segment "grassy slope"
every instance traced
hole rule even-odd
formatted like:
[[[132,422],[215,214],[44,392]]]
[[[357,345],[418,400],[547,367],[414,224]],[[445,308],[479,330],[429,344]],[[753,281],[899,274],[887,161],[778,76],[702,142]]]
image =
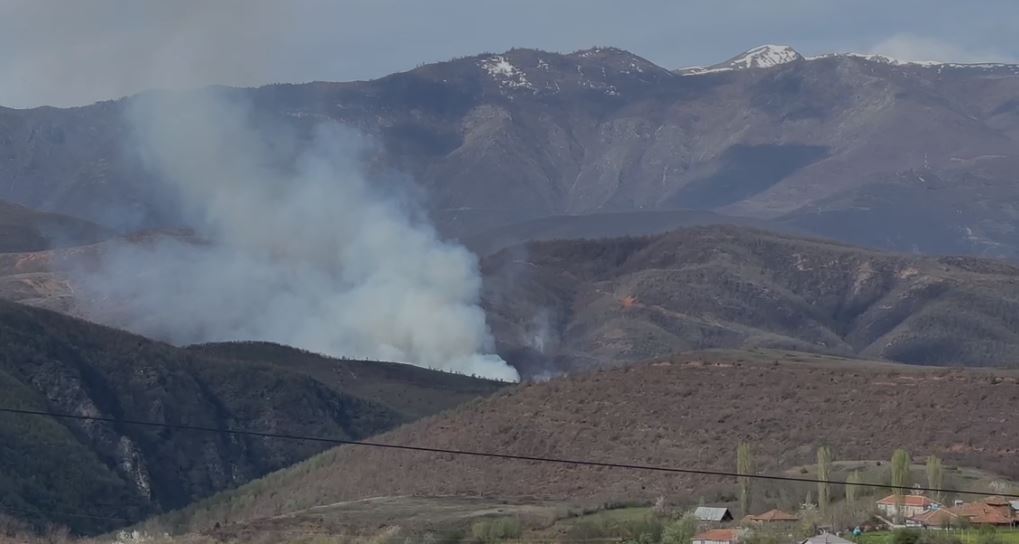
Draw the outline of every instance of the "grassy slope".
[[[894,535],[892,532],[882,531],[862,535],[853,539],[859,544],[892,544]],[[994,534],[997,542],[1001,544],[1019,544],[1019,529],[997,529]],[[976,544],[981,541],[978,529],[966,529],[964,530],[951,530],[950,534],[959,538],[965,544]]]
[[[906,447],[917,457],[937,452],[949,463],[977,466],[1015,478],[1014,443],[1003,431],[1004,417],[1019,396],[1019,372],[981,370],[965,371],[858,361],[809,355],[761,351],[750,353],[725,352],[693,354],[662,364],[640,365],[517,387],[383,435],[374,440],[417,445],[529,455],[731,470],[737,441],[750,441],[762,472],[774,471],[811,461],[818,444],[831,444],[840,458],[887,458],[895,447]],[[532,496],[576,500],[653,500],[659,496],[730,500],[733,483],[706,477],[690,477],[392,451],[374,451],[341,447],[165,518],[165,525],[178,529],[278,515],[317,505],[366,497],[412,495]]]
[[[347,390],[316,379],[301,362],[314,357],[315,367],[324,372],[331,361],[277,345],[248,346],[251,359],[215,356],[171,346],[35,308],[0,301],[0,405],[217,427],[228,427],[342,438],[362,438],[452,405],[461,400],[497,389],[498,384],[399,365],[387,365],[385,372],[369,372]],[[304,459],[322,449],[322,444],[172,432],[160,429],[55,421],[43,417],[0,416],[0,506],[20,511],[19,517],[41,524],[52,520],[85,531],[108,528],[113,523],[62,515],[88,507],[92,513],[135,519],[166,508],[173,508]],[[339,369],[368,368],[375,363],[333,361]],[[435,397],[431,402],[404,401],[427,395]],[[304,371],[288,368],[291,360]]]

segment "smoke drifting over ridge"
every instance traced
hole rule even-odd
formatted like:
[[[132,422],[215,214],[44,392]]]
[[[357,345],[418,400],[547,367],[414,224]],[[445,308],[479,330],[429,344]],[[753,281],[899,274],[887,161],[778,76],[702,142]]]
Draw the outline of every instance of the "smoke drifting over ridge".
[[[120,243],[104,253],[98,270],[73,272],[91,314],[113,325],[178,344],[231,340],[274,341],[332,355],[393,360],[507,380],[519,379],[515,370],[490,352],[493,344],[478,301],[481,282],[475,257],[462,247],[441,241],[432,227],[416,219],[393,199],[384,197],[366,182],[356,157],[365,147],[360,137],[334,123],[319,124],[310,140],[298,137],[290,125],[255,123],[251,110],[226,90],[136,97],[127,113],[144,161],[177,195],[197,240],[160,236],[142,243]]]

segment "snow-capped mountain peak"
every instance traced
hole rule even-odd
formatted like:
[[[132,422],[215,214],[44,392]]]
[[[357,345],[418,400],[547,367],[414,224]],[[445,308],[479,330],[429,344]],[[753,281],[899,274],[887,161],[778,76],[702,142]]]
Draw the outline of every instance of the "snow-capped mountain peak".
[[[692,67],[678,70],[677,72],[683,75],[693,75],[756,68],[769,68],[783,64],[804,60],[803,56],[790,46],[766,44],[748,50],[724,62],[706,67]]]
[[[768,44],[753,48],[723,63],[723,65],[734,69],[747,68],[765,68],[796,61],[804,59],[796,50],[789,46],[785,45],[774,45]]]

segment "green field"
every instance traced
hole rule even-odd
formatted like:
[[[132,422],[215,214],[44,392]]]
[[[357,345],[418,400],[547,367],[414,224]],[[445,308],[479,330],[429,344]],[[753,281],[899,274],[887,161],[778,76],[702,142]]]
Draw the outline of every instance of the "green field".
[[[602,510],[597,512],[569,519],[568,522],[574,524],[581,522],[599,523],[614,522],[630,522],[643,520],[654,515],[651,507],[641,506],[619,508]]]
[[[888,531],[867,533],[853,539],[859,544],[892,544],[893,533]],[[995,537],[1000,544],[1019,544],[1019,529],[1000,529],[995,532]],[[959,537],[964,544],[977,544],[979,531],[976,529],[965,529],[963,530],[950,530],[948,533]]]

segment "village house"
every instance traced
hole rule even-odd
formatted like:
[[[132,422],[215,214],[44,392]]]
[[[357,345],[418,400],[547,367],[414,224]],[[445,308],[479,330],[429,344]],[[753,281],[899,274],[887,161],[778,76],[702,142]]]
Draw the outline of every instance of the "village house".
[[[998,496],[991,496],[975,502],[961,504],[950,509],[953,513],[966,520],[969,525],[987,525],[1003,527],[1014,526],[1019,526],[1019,509],[1014,501]]]
[[[696,534],[692,539],[692,544],[739,544],[742,532],[738,529],[731,528],[729,529],[712,529]]]
[[[942,505],[926,496],[917,494],[901,495],[898,496],[894,494],[877,501],[878,510],[887,516],[898,518],[912,518],[930,510],[940,509]]]
[[[800,519],[796,516],[777,509],[774,509],[761,514],[745,516],[742,521],[745,524],[761,524],[784,523],[792,523],[796,522]]]

